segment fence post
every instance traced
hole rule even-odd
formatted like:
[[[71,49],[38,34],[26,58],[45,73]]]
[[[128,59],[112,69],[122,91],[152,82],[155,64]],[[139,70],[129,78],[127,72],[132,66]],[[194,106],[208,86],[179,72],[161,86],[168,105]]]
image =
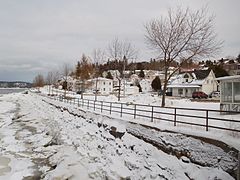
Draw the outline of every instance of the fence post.
[[[101,113],[103,109],[103,101],[101,101]]]
[[[89,101],[88,99],[87,109],[89,109]]]
[[[78,108],[79,106],[79,97],[78,99]]]
[[[74,99],[74,106],[75,104],[75,97]]]
[[[122,113],[123,105],[121,102],[121,110],[120,117],[122,117]]]
[[[208,110],[206,110],[206,131],[208,131]]]
[[[174,108],[174,126],[176,126],[176,113],[177,115],[176,110],[178,109]]]
[[[136,117],[136,103],[134,106],[134,120]]]
[[[153,122],[153,112],[154,106],[152,106],[151,118],[151,122]]]
[[[94,112],[95,110],[95,103],[96,101],[94,99]]]
[[[84,99],[82,99],[82,108],[84,104]]]
[[[110,104],[110,115],[111,113],[112,105],[112,101]]]

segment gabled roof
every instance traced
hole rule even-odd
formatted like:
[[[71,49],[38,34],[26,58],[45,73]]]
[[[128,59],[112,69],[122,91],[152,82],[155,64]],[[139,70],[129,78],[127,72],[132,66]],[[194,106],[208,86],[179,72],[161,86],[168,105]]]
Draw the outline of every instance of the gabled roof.
[[[202,80],[206,78],[209,74],[211,70],[210,69],[207,69],[203,70],[196,70],[184,72],[179,73],[181,74],[185,74],[184,77],[187,73],[188,74],[192,77],[194,78],[194,77],[199,80]],[[185,76],[184,78],[186,78]]]
[[[201,80],[206,78],[209,74],[211,70],[209,69],[205,70],[194,70],[193,72],[196,76],[197,79]]]

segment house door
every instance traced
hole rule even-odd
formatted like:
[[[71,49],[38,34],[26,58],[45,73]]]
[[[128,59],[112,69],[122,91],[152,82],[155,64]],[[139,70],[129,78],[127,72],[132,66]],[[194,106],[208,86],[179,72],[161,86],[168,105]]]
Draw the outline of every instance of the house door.
[[[185,92],[185,97],[188,97],[188,89],[186,87]]]

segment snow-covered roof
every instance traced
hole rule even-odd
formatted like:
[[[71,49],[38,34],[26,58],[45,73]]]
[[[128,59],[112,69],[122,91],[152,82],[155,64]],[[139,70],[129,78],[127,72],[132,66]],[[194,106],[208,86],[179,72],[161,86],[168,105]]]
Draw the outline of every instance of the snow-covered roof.
[[[219,81],[224,80],[228,80],[239,79],[240,81],[240,75],[236,75],[234,76],[227,76],[216,78],[216,80],[221,80]]]
[[[112,81],[114,80],[106,78],[100,77],[96,78],[87,80],[90,81]]]
[[[168,85],[169,88],[198,88],[201,86],[199,85],[198,85],[194,84],[196,85],[192,84],[171,84],[173,85]]]
[[[197,72],[195,69],[195,71],[183,73],[177,75],[171,78],[168,87],[191,87],[198,87],[203,84],[204,80],[208,75],[210,71],[209,70],[205,70],[201,71],[197,70]],[[187,74],[189,74],[191,78],[191,81],[185,82],[184,80],[185,78],[183,77]]]

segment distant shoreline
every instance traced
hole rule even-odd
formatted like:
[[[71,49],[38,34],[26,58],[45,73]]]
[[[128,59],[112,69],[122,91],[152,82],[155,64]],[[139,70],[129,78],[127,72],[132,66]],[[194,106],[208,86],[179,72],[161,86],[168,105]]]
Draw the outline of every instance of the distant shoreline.
[[[0,88],[0,95],[7,94],[16,93],[20,93],[25,91],[29,89],[27,88],[19,88],[15,87],[17,88]]]

